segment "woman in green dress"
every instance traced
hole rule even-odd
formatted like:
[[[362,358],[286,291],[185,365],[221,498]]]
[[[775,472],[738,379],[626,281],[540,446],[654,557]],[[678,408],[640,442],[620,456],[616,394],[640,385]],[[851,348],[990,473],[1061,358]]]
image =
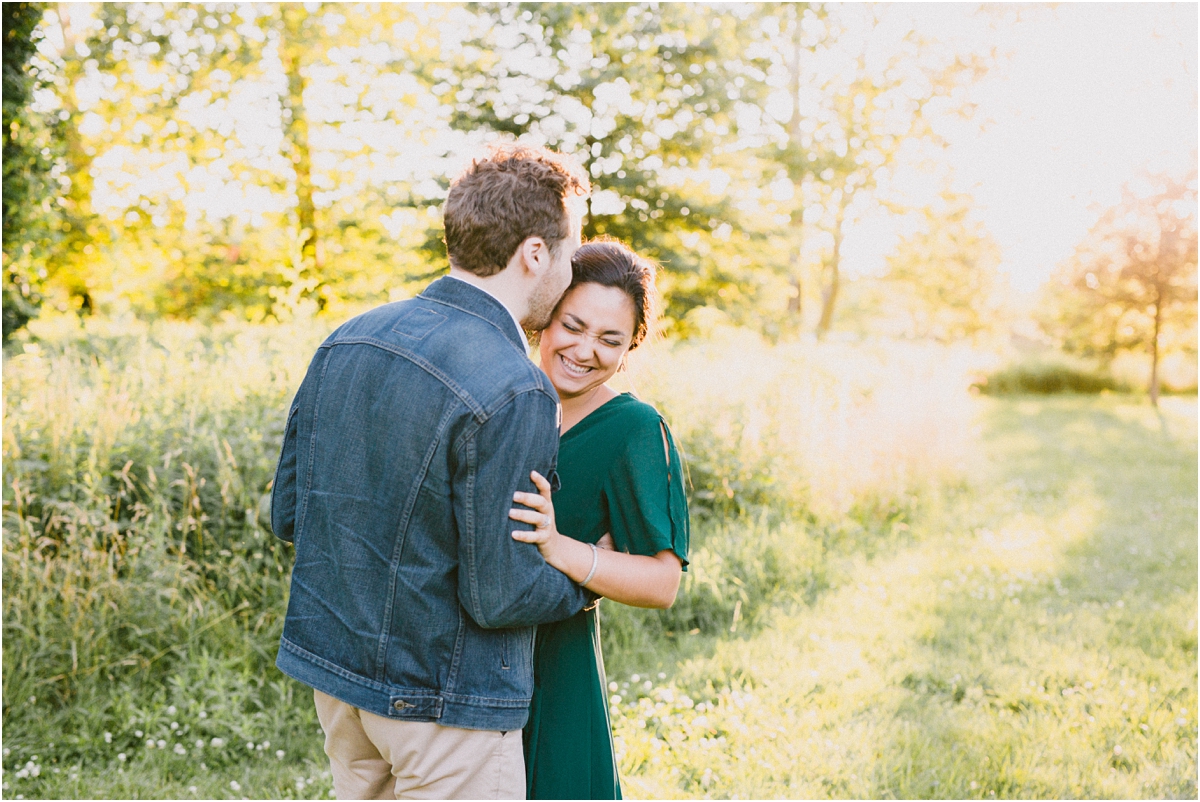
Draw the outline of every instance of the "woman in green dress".
[[[557,390],[563,407],[558,472],[562,487],[552,494],[546,478],[532,474],[540,494],[517,493],[513,499],[525,508],[511,510],[510,517],[536,525],[533,532],[513,532],[513,538],[536,544],[548,562],[600,597],[639,607],[666,608],[673,604],[686,563],[689,528],[681,462],[666,425],[656,410],[627,393],[619,394],[606,384],[652,326],[655,266],[616,241],[585,243],[573,258],[573,280],[540,339],[540,363]],[[535,687],[524,735],[528,799],[621,799],[613,747],[597,610],[594,605],[569,619],[537,628],[534,662]]]

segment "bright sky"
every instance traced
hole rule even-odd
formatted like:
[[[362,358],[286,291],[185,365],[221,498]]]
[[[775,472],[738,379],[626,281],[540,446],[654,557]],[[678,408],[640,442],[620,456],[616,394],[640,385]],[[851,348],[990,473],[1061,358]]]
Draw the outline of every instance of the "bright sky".
[[[1181,175],[1195,168],[1197,147],[1197,6],[1193,4],[1101,4],[1079,3],[1052,8],[1023,6],[999,32],[999,43],[1012,57],[987,76],[973,94],[992,123],[983,133],[957,132],[950,156],[961,182],[973,188],[983,218],[1002,247],[1005,269],[1017,290],[1031,291],[1046,280],[1057,263],[1068,256],[1099,215],[1100,208],[1117,202],[1121,185],[1141,168]]]

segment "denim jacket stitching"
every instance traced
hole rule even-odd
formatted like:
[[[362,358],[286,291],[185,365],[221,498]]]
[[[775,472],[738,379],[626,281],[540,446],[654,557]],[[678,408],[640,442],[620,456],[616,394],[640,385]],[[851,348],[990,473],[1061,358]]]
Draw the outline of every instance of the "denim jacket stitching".
[[[427,450],[420,469],[416,474],[397,527],[397,535],[389,563],[389,575],[382,624],[376,658],[376,677],[380,680],[386,673],[386,653],[390,637],[396,585],[398,579],[400,559],[407,539],[409,519],[418,499],[431,463],[442,441],[442,436],[445,428],[457,411],[452,405],[444,414]]]
[[[366,345],[378,348],[406,359],[429,373],[441,382],[472,411],[473,416],[480,417],[485,413],[482,408],[474,398],[464,389],[430,363],[413,353],[388,342],[367,337],[358,337],[337,340],[326,346],[330,348],[343,345]]]
[[[293,530],[293,541],[298,540],[302,532],[308,509],[311,492],[313,469],[317,444],[317,435],[319,419],[318,411],[321,398],[325,385],[325,378],[329,363],[327,357],[322,363],[320,375],[317,384],[309,446],[305,477],[305,490],[300,508],[297,511],[296,520]]]

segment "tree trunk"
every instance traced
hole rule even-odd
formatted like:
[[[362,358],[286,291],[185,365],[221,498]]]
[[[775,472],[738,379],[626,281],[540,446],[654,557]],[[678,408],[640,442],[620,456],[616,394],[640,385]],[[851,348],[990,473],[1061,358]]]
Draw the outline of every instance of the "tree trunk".
[[[793,15],[792,49],[789,61],[789,82],[788,86],[793,108],[788,127],[789,145],[799,155],[802,150],[801,139],[799,96],[801,77],[802,28],[801,23],[806,4],[792,7]],[[795,242],[789,256],[789,282],[796,294],[789,300],[787,309],[788,317],[798,331],[800,327],[803,308],[802,287],[803,206],[802,201],[794,213]],[[802,199],[802,178],[794,168],[791,177],[795,196]]]
[[[311,154],[309,146],[308,127],[303,105],[305,80],[301,72],[305,42],[303,27],[308,14],[303,4],[295,3],[281,4],[283,24],[281,39],[280,55],[288,81],[288,92],[282,99],[284,111],[284,131],[290,160],[295,172],[298,224],[301,255],[305,263],[313,265],[318,271],[323,267],[316,224],[311,175]]]
[[[840,250],[843,239],[844,210],[849,201],[845,199],[837,218],[834,233],[834,242],[832,254],[826,266],[828,277],[827,283],[822,289],[822,305],[821,316],[816,329],[816,335],[819,341],[831,330],[835,309],[840,287]]]
[[[1159,354],[1159,342],[1162,316],[1161,309],[1161,291],[1155,304],[1153,337],[1151,343],[1151,356],[1152,360],[1150,382],[1150,397],[1152,406],[1157,407],[1159,395],[1159,374],[1158,370]]]

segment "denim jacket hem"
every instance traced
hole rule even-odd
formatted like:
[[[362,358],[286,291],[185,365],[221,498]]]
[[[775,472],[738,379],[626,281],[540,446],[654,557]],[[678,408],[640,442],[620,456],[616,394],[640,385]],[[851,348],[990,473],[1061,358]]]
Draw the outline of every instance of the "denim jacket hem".
[[[528,720],[529,699],[494,699],[443,693],[435,689],[392,688],[345,670],[292,643],[284,637],[275,664],[283,673],[319,691],[360,709],[388,719],[435,722],[443,726],[477,730],[501,731],[520,730]]]

